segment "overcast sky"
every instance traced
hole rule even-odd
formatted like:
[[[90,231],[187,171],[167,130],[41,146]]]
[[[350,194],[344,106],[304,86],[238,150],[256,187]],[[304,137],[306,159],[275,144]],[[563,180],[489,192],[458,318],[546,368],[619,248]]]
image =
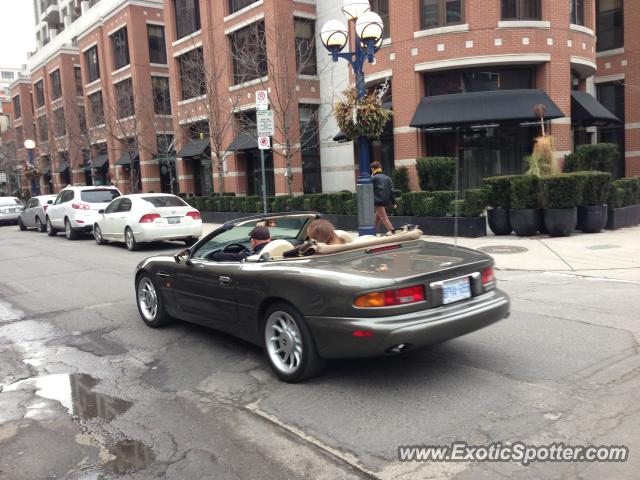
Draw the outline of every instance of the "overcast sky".
[[[35,50],[35,29],[32,0],[0,0],[0,9],[2,20],[0,30],[0,67],[13,67],[18,68],[27,61],[27,52]]]

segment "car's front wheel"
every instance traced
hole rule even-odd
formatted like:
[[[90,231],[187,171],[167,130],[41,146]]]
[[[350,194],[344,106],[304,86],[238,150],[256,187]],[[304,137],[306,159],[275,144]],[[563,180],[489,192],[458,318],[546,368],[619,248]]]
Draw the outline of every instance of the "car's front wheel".
[[[103,245],[106,243],[104,239],[100,228],[98,224],[95,224],[93,228],[93,232],[94,238],[97,244],[99,245]]]
[[[73,229],[69,220],[70,219],[65,219],[65,235],[68,241],[69,240],[76,240],[78,237],[78,232]]]
[[[264,317],[263,330],[265,354],[270,365],[275,374],[283,381],[294,383],[308,379],[320,373],[326,367],[326,361],[319,356],[312,336],[303,316],[293,307],[285,303],[276,303],[267,310]]]
[[[135,251],[139,249],[139,244],[136,240],[131,228],[127,227],[125,230],[124,236],[125,238],[125,242],[127,249],[131,251]]]
[[[45,224],[43,224],[39,217],[36,217],[36,228],[38,232],[42,233],[46,232],[47,229]]]
[[[47,217],[46,220],[46,229],[47,235],[51,237],[56,236],[57,232],[57,231],[52,225],[49,217]]]
[[[26,231],[27,229],[27,228],[24,224],[21,218],[18,218],[18,222],[19,228],[21,231]]]
[[[136,285],[136,290],[137,306],[140,314],[145,324],[153,328],[157,328],[170,323],[171,318],[167,313],[164,307],[162,296],[156,288],[154,282],[148,274],[144,273],[138,278]]]

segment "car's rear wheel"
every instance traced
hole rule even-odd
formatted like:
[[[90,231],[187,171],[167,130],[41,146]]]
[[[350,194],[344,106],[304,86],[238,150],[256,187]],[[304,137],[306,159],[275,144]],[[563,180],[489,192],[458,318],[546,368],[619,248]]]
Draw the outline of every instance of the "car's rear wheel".
[[[98,224],[95,224],[93,228],[93,232],[94,238],[97,244],[99,245],[103,245],[107,242],[103,238],[101,230]]]
[[[42,222],[39,217],[36,217],[36,227],[38,232],[42,233],[46,232],[46,225],[42,223]]]
[[[157,328],[170,323],[171,318],[167,313],[165,309],[162,297],[150,276],[146,273],[139,276],[136,286],[136,293],[138,310],[145,324],[153,328]]]
[[[47,235],[51,237],[56,236],[57,232],[57,231],[52,225],[49,217],[47,217],[46,220],[46,229]]]
[[[18,222],[19,228],[21,231],[26,231],[27,229],[27,228],[24,224],[21,218],[18,218]]]
[[[70,222],[68,218],[66,218],[65,221],[65,235],[68,241],[69,240],[76,240],[78,237],[78,232],[73,229]]]
[[[131,251],[135,251],[139,249],[139,244],[136,240],[131,228],[127,227],[124,234],[125,238],[125,242],[127,249]]]
[[[278,303],[271,306],[265,313],[263,333],[265,353],[268,361],[273,371],[281,380],[293,383],[303,381],[320,373],[326,367],[326,361],[319,356],[312,335],[302,315],[293,307],[285,303]]]

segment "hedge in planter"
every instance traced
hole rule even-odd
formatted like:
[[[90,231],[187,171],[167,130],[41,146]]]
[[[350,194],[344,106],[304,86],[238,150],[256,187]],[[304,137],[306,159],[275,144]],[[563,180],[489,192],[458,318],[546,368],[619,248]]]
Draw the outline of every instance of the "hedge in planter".
[[[409,182],[409,175],[407,167],[401,165],[401,167],[394,169],[391,174],[391,178],[394,185],[394,189],[399,190],[402,194],[406,193],[410,191]]]
[[[488,192],[483,189],[469,189],[465,191],[462,212],[462,216],[467,217],[479,217],[485,210],[488,204]]]
[[[420,188],[424,191],[444,191],[453,190],[454,186],[456,165],[456,159],[449,157],[427,157],[417,159],[416,167],[419,179]]]
[[[436,192],[429,192],[429,197],[424,200],[419,206],[415,213],[416,216],[430,217],[443,217],[448,215],[446,214],[453,214],[450,209],[450,203],[456,199],[456,192],[452,191],[438,191]]]
[[[609,143],[601,143],[592,145],[581,145],[577,147],[575,153],[565,157],[564,172],[596,171],[612,173],[614,169],[616,159],[618,155],[618,145]]]
[[[578,228],[586,233],[598,233],[605,227],[607,219],[607,206],[606,204],[611,185],[611,174],[604,172],[578,172],[570,175],[578,176],[581,180],[582,186],[582,199],[578,207]]]
[[[569,236],[575,230],[577,222],[577,207],[582,199],[582,195],[583,179],[578,175],[564,174],[548,176],[540,178],[540,187],[542,202],[544,209],[544,223],[548,233],[552,236]]]
[[[497,176],[493,177],[488,177],[483,179],[483,184],[487,192],[487,205],[488,207],[487,214],[489,226],[495,235],[509,235],[512,230],[509,215],[509,209],[511,205],[510,193],[511,187],[511,176]]]
[[[540,229],[542,225],[542,216],[539,208],[538,191],[538,177],[530,175],[511,176],[510,181],[511,204],[510,217],[511,226],[518,236],[526,236],[535,235]]]

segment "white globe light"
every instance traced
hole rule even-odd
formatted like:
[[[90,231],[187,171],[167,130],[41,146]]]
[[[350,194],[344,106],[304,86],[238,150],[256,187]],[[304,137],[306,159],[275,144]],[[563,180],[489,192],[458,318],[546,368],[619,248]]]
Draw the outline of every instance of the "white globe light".
[[[384,26],[382,19],[377,13],[369,11],[358,18],[355,29],[358,36],[363,40],[372,40],[376,42],[382,37]]]
[[[335,50],[339,51],[343,49],[347,43],[348,39],[348,29],[344,24],[336,20],[329,20],[322,28],[320,36],[323,44],[327,49],[332,51]]]
[[[370,5],[369,0],[343,0],[342,9],[344,14],[348,20],[355,20],[359,18],[363,13],[370,11]]]
[[[24,143],[25,150],[26,149],[34,149],[36,145],[34,141],[29,139],[27,139]]]

